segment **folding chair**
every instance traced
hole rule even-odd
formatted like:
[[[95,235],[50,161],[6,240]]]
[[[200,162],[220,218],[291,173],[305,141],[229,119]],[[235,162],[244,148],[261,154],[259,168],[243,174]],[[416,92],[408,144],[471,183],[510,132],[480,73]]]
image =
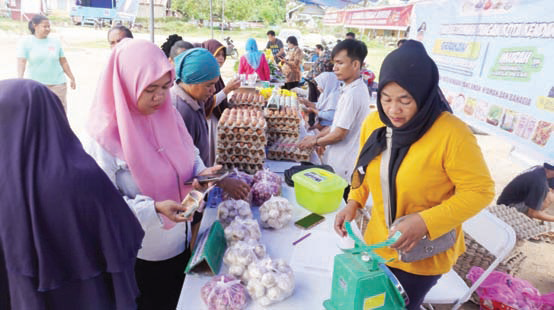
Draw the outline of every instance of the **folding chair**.
[[[463,230],[495,256],[495,260],[491,264],[472,286],[468,287],[462,278],[452,269],[441,277],[437,284],[431,289],[424,299],[424,304],[453,304],[453,310],[457,309],[470,298],[472,294],[495,268],[501,263],[512,250],[515,245],[516,239],[513,228],[486,210],[484,210],[463,224]]]

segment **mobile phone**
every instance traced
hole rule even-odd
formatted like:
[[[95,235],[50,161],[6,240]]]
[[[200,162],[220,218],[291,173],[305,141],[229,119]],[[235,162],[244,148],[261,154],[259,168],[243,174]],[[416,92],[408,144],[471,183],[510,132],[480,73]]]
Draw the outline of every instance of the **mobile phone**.
[[[300,228],[305,229],[310,229],[325,220],[325,217],[315,213],[311,213],[295,222],[295,225]]]
[[[220,171],[218,172],[213,174],[197,176],[185,182],[185,185],[192,185],[194,179],[197,179],[200,184],[203,184],[211,182],[216,182],[220,181],[226,177],[227,177],[228,173],[227,171]]]

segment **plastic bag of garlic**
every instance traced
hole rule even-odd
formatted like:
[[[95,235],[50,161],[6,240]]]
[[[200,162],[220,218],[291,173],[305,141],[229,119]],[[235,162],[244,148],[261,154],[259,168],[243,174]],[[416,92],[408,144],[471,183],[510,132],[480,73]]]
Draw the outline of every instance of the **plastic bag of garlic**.
[[[259,243],[258,241],[250,239],[246,241],[238,241],[227,249],[224,255],[223,260],[228,269],[230,274],[244,280],[243,276],[249,265],[256,262],[261,259],[266,258],[267,254],[265,246]]]
[[[289,201],[285,198],[276,196],[272,196],[269,200],[264,203],[260,208],[260,219],[263,227],[270,228],[278,229],[282,228],[291,221],[292,217],[292,206]]]
[[[239,241],[246,241],[251,239],[257,241],[261,240],[261,232],[260,227],[258,223],[255,219],[241,219],[240,217],[236,217],[224,230],[224,234],[228,244],[232,246],[234,244]]]
[[[248,269],[243,275],[247,282],[247,290],[251,297],[261,305],[266,306],[283,300],[291,295],[295,286],[295,281],[292,268],[282,259],[273,260],[269,258],[266,258],[249,265]]]
[[[234,200],[225,200],[219,204],[217,214],[217,218],[221,223],[223,227],[227,227],[236,217],[243,219],[252,219],[252,212],[249,203],[243,200]]]

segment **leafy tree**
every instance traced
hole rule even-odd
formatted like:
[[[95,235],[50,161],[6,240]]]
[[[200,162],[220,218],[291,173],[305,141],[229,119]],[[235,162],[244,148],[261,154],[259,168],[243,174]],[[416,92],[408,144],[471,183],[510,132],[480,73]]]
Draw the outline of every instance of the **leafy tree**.
[[[225,1],[225,20],[232,21],[262,21],[268,24],[275,24],[284,21],[285,15],[286,0],[213,0],[212,4],[213,10],[213,17],[217,20],[221,20],[222,1]],[[183,14],[186,19],[193,19],[206,20],[210,18],[210,13],[209,0],[174,0],[172,3],[172,8]]]

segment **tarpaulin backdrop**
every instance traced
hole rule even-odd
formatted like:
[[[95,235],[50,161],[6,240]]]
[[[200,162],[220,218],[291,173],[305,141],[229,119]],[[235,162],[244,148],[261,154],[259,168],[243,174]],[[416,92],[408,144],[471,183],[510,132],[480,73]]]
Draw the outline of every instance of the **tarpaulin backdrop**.
[[[519,152],[538,160],[554,160],[554,90],[554,0],[461,0],[457,1],[435,1],[428,3],[418,3],[415,8],[409,37],[422,41],[439,68],[441,77],[440,84],[456,115],[480,130],[507,138],[517,146]]]
[[[323,23],[327,25],[342,25],[353,28],[370,28],[381,29],[404,30],[409,26],[413,5],[407,5],[403,6],[396,6],[376,8],[369,8],[335,11],[327,11],[323,19]]]

